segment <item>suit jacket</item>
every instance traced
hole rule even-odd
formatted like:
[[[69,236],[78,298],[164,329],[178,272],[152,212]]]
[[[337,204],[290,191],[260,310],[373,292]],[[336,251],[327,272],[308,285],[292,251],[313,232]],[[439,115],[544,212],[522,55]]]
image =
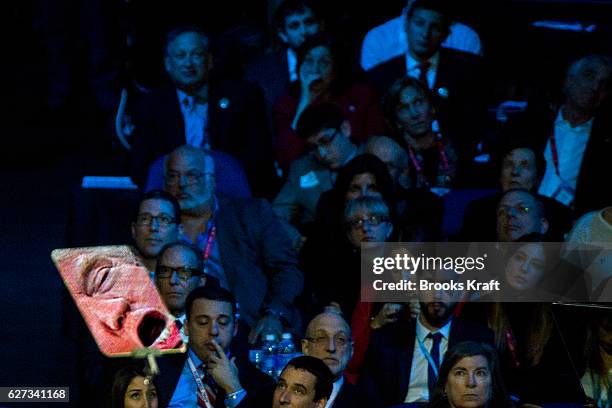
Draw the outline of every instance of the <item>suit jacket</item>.
[[[360,401],[358,393],[356,386],[352,384],[345,378],[342,386],[331,408],[353,408],[357,407],[364,406]]]
[[[313,222],[318,201],[322,193],[331,189],[333,182],[330,170],[322,164],[311,154],[307,154],[294,161],[290,166],[288,178],[273,203],[274,210],[278,217],[286,223],[286,227],[293,240],[300,235],[303,226]]]
[[[272,197],[276,191],[277,183],[273,162],[273,153],[261,93],[257,87],[246,82],[234,81],[224,81],[210,84],[208,107],[208,132],[211,148],[231,154],[240,161],[248,177],[252,192],[257,196]],[[186,143],[184,122],[175,87],[163,87],[146,96],[134,115],[135,128],[131,167],[131,176],[137,184],[143,186],[149,166],[156,159],[170,152],[175,148]]]
[[[290,323],[297,324],[297,313],[294,307],[294,300],[303,288],[303,276],[297,265],[297,255],[282,225],[273,212],[271,205],[264,199],[235,199],[225,198],[219,200],[219,209],[215,220],[217,231],[216,238],[220,253],[222,265],[232,292],[240,306],[241,317],[251,326],[261,317],[260,312],[264,306],[285,314]]]
[[[262,89],[268,111],[271,112],[272,108],[280,96],[286,94],[288,86],[290,82],[287,55],[287,50],[283,48],[284,49],[264,55],[248,65],[245,69],[244,79],[256,83]]]
[[[575,198],[573,205],[576,218],[587,212],[603,208],[612,203],[612,185],[601,179],[612,156],[612,119],[610,115],[612,106],[606,106],[594,118],[590,136],[584,154],[578,177]],[[536,142],[542,154],[552,133],[557,111],[531,108],[519,122],[518,127],[519,134],[527,135]]]
[[[243,408],[270,406],[271,402],[269,397],[273,391],[275,384],[273,379],[259,370],[246,359],[236,358],[236,362],[239,372],[239,381],[247,392],[247,396],[242,400],[238,407]],[[181,354],[172,354],[163,356],[157,359],[158,365],[160,369],[160,373],[156,379],[159,407],[167,407],[173,395],[178,382],[187,359],[187,353]],[[222,389],[217,396],[215,408],[225,408],[224,401],[226,394]]]
[[[403,403],[408,392],[416,332],[416,321],[408,323],[399,323],[388,326],[373,334],[360,380],[358,385],[365,394],[369,407],[383,407]],[[460,342],[469,340],[493,344],[493,334],[491,330],[483,326],[470,323],[454,318],[450,329],[448,349]]]
[[[473,152],[476,144],[484,135],[485,127],[486,103],[484,95],[484,77],[482,68],[481,58],[463,52],[445,48],[441,48],[433,92],[433,97],[442,134],[450,138],[457,149],[460,156]],[[405,57],[403,54],[377,66],[367,72],[370,80],[377,89],[380,95],[385,95],[392,84],[398,79],[407,76]]]

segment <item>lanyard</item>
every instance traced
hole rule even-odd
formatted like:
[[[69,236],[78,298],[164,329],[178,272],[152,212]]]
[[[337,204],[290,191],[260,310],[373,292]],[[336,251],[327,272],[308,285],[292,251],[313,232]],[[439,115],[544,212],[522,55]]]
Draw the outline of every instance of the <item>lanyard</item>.
[[[552,159],[556,174],[559,178],[561,178],[559,170],[559,164],[558,153],[556,145],[556,141],[554,127],[553,129],[550,138],[550,144]]]
[[[428,188],[430,184],[429,181],[424,177],[423,173],[423,169],[420,163],[415,154],[413,147],[408,143],[408,152],[412,163],[419,176],[421,176],[425,183]],[[448,158],[443,145],[440,140],[440,135],[437,135],[438,141],[437,139],[434,143],[438,149],[442,163],[442,167],[446,172],[449,168],[449,163]]]
[[[511,329],[508,327],[504,329],[504,332],[506,344],[511,354],[514,365],[517,369],[521,367],[520,361],[518,357],[517,348],[516,342]]]
[[[210,256],[210,253],[212,249],[212,246],[216,236],[216,226],[213,224],[209,231],[206,244],[204,248],[202,256],[203,258],[203,268],[205,275],[207,272],[207,262]]]
[[[427,360],[429,365],[430,365],[434,372],[436,379],[438,376],[439,369],[438,367],[431,356],[431,355],[427,350],[423,342],[420,338],[417,337],[418,344],[421,351]],[[433,343],[433,339],[432,338],[432,343]]]
[[[190,356],[188,358],[188,363],[194,379],[196,383],[198,390],[198,397],[202,399],[205,404],[207,408],[214,408],[210,401],[206,392],[204,384],[202,382],[201,377],[198,373],[198,371]]]

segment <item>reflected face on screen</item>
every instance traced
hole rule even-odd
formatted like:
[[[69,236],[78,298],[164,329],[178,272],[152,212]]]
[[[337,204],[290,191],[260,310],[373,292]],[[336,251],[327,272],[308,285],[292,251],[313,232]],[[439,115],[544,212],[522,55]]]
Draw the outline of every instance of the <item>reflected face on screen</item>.
[[[512,288],[519,290],[527,290],[534,289],[543,277],[545,270],[546,258],[543,244],[539,242],[527,243],[519,248],[510,258],[506,266],[505,273],[506,279]]]
[[[53,257],[91,332],[103,353],[108,354],[126,353],[138,348],[149,347],[161,349],[174,348],[180,342],[180,336],[146,271],[127,247],[100,247],[79,249],[57,250],[53,252]]]

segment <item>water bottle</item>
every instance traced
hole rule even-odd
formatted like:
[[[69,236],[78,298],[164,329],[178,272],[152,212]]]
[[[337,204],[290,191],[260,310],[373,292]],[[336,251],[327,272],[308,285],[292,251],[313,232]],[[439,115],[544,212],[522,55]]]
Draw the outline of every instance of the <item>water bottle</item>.
[[[261,370],[272,377],[276,379],[276,358],[278,347],[276,335],[272,334],[267,334],[262,345],[261,366]]]
[[[280,374],[290,360],[296,356],[296,352],[295,345],[293,342],[291,333],[283,333],[281,342],[279,343],[277,357],[277,377],[280,377]]]

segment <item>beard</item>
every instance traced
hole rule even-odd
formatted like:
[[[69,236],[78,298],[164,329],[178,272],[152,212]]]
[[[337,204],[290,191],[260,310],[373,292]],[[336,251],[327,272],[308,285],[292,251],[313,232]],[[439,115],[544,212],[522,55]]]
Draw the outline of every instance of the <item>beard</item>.
[[[423,316],[432,326],[437,327],[441,327],[448,321],[452,314],[454,310],[454,303],[436,302],[421,302],[421,312]]]

